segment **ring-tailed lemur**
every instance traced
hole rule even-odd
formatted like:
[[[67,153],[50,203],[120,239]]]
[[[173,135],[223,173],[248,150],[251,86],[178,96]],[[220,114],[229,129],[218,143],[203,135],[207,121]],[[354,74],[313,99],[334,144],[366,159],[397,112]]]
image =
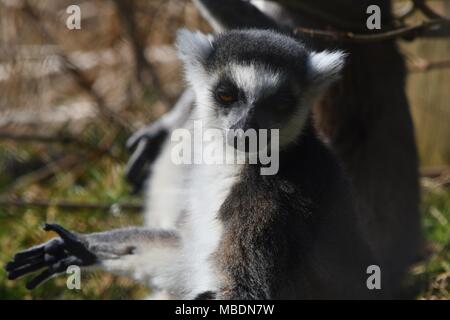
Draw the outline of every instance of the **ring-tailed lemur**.
[[[315,100],[338,76],[345,60],[342,52],[312,52],[292,37],[271,31],[255,30],[230,31],[213,37],[184,30],[179,32],[177,42],[180,57],[184,63],[187,81],[195,94],[195,106],[183,127],[189,129],[193,121],[201,120],[205,127],[223,131],[233,127],[261,129],[280,128],[279,172],[274,175],[260,175],[261,164],[219,164],[177,165],[172,161],[173,141],[168,141],[163,145],[160,157],[156,160],[148,189],[147,217],[167,217],[161,221],[146,221],[151,227],[160,224],[161,228],[127,228],[91,234],[72,233],[55,224],[46,225],[45,229],[57,232],[60,237],[17,254],[7,267],[10,279],[41,269],[45,270],[27,284],[31,289],[51,276],[64,271],[70,265],[103,268],[112,272],[130,275],[155,287],[167,290],[176,298],[214,297],[222,299],[329,298],[371,298],[384,293],[369,290],[366,285],[367,267],[375,263],[363,237],[353,205],[348,183],[334,155],[320,142],[311,123],[310,110]]]
[[[315,126],[321,133],[321,137],[336,154],[351,181],[357,210],[361,217],[363,231],[383,271],[384,287],[389,286],[395,298],[413,298],[417,288],[406,285],[405,277],[412,264],[423,258],[423,239],[418,207],[419,193],[417,153],[408,103],[405,93],[405,64],[394,42],[386,41],[376,43],[357,45],[350,43],[340,43],[339,47],[350,53],[342,78],[314,107]],[[225,1],[207,0],[192,0],[217,34],[227,29],[244,28],[274,29],[290,32],[298,27],[321,29],[327,24],[317,17],[314,12],[322,13],[336,19],[329,20],[330,26],[345,32],[350,28],[355,32],[370,33],[364,25],[358,23],[368,4],[365,0],[358,2],[347,0],[324,1],[308,0],[294,2],[285,0],[263,1],[229,0]],[[150,172],[160,146],[164,140],[160,138],[177,127],[178,119],[183,123],[193,108],[189,88],[173,109],[160,121],[153,122],[132,136],[128,146],[135,149],[127,167],[127,177],[138,190],[145,180],[151,178]],[[295,35],[312,50],[319,51],[335,47],[337,43],[300,33]],[[380,6],[387,24],[393,19],[390,10],[391,0],[376,0],[376,4]]]

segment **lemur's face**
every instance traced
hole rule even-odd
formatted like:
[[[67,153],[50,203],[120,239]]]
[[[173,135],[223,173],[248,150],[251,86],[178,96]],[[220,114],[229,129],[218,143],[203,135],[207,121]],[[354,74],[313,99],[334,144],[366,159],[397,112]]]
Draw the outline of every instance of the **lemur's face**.
[[[221,128],[230,129],[279,129],[287,126],[287,122],[293,117],[298,110],[299,100],[301,96],[300,82],[285,69],[268,66],[262,62],[233,62],[215,71],[209,90],[208,103],[204,103],[213,107],[212,112],[220,123]]]
[[[302,44],[293,38],[270,31],[250,30],[232,31],[210,38],[200,33],[192,33],[183,29],[178,35],[179,54],[185,65],[187,79],[196,92],[197,98],[197,117],[205,121],[206,126],[222,129],[279,129],[281,145],[291,142],[299,135],[307,117],[314,99],[331,82],[336,79],[343,62],[343,53],[313,53],[306,50]]]

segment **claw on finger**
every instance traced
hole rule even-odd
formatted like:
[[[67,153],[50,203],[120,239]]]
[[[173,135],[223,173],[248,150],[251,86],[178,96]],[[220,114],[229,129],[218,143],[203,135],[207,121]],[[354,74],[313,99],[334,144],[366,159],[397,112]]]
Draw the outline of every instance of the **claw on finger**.
[[[70,242],[78,241],[77,237],[72,233],[61,226],[57,224],[47,224],[47,222],[44,226],[44,230],[47,231],[53,231],[57,233],[63,240]]]

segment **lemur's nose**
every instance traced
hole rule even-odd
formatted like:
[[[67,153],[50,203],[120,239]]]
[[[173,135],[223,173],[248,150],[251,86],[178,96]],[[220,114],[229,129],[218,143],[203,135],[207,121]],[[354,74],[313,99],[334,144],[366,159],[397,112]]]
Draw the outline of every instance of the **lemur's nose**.
[[[230,127],[234,130],[241,129],[245,131],[251,129],[258,130],[259,128],[259,126],[256,120],[252,116],[251,118],[245,117],[246,118],[242,118],[237,122]]]
[[[240,129],[245,131],[251,129],[257,130],[261,127],[257,120],[256,114],[254,108],[252,108],[241,117],[237,122],[232,125],[230,129],[231,129],[235,130]]]

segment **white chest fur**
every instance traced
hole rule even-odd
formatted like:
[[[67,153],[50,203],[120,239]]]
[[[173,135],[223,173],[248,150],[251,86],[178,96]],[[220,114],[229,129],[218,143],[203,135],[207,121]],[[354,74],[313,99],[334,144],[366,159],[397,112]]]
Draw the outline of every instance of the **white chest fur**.
[[[233,186],[238,181],[241,165],[214,164],[214,165],[201,164],[203,165],[194,165],[190,173],[192,175],[191,186],[188,190],[188,213],[186,223],[183,229],[184,247],[185,258],[188,265],[188,276],[190,279],[189,298],[192,298],[201,293],[207,291],[216,291],[220,286],[219,281],[212,256],[216,251],[222,236],[223,227],[218,215],[220,208],[228,196]]]

